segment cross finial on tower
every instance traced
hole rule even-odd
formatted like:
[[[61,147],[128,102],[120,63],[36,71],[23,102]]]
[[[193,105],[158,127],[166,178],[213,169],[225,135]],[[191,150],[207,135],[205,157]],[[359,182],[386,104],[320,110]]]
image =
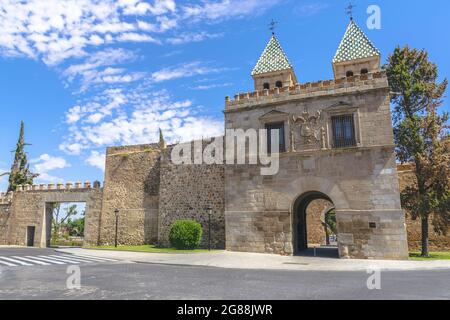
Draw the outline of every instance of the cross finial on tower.
[[[270,30],[272,31],[272,34],[276,34],[275,33],[274,31],[278,23],[278,22],[273,19],[272,19],[271,23],[268,25]]]
[[[353,9],[357,6],[355,5],[354,5],[351,1],[346,9],[347,16],[348,15],[350,16],[350,20],[353,20]]]

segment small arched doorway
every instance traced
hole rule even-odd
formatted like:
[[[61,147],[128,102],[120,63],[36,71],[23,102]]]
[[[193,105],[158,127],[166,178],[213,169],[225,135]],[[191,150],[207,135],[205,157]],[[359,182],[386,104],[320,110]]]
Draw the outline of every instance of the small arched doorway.
[[[327,246],[329,238],[327,231],[326,215],[334,209],[334,205],[331,199],[326,194],[316,191],[312,191],[303,194],[296,199],[293,208],[293,229],[294,233],[293,242],[294,254],[299,255],[308,254],[308,250],[311,247],[318,248],[316,247]],[[320,199],[325,205],[325,209],[310,208],[311,203],[316,203]],[[336,250],[332,250],[331,256],[337,255],[337,247]],[[314,254],[316,253],[314,249],[312,249]]]

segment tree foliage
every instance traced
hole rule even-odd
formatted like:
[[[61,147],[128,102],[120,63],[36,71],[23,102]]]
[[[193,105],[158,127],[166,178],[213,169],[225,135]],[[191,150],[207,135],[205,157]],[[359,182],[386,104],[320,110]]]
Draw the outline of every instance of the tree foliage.
[[[402,205],[411,215],[413,219],[421,218],[422,226],[422,256],[428,256],[428,232],[429,218],[432,217],[434,229],[438,234],[446,234],[450,223],[450,167],[448,122],[449,116],[447,112],[440,112],[439,108],[442,106],[444,94],[448,83],[446,79],[438,83],[438,66],[429,61],[428,54],[425,50],[412,49],[407,46],[402,48],[398,47],[388,58],[387,73],[392,92],[391,97],[397,158],[401,163],[414,163],[416,180],[414,184],[406,187],[401,193]]]
[[[24,138],[24,124],[22,120],[20,129],[19,138],[16,146],[14,160],[9,173],[9,181],[8,192],[15,191],[19,185],[32,185],[34,180],[38,175],[31,172],[29,166],[27,155],[25,149],[26,144]]]

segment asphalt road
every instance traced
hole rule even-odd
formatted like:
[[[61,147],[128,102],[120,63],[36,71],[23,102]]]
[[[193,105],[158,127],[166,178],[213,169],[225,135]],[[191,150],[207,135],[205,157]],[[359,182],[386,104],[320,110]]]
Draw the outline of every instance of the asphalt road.
[[[5,257],[17,261],[17,257],[54,257],[60,264],[35,265],[31,263],[36,258],[29,258],[29,266],[0,266],[0,299],[169,299],[173,300],[184,299],[252,299],[256,300],[275,299],[433,299],[450,299],[450,270],[391,272],[381,272],[381,290],[368,290],[367,285],[368,274],[364,272],[334,272],[247,270],[134,263],[119,261],[82,261],[83,257],[77,256],[73,258],[79,268],[81,285],[80,289],[67,289],[67,280],[72,274],[67,272],[69,267],[74,265],[66,255],[62,255],[51,249],[0,249],[0,260]]]

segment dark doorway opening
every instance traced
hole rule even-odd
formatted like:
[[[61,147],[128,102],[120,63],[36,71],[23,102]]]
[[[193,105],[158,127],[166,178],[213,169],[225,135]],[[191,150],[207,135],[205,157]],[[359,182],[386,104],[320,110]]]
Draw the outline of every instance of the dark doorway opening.
[[[26,238],[27,245],[28,247],[32,247],[34,246],[35,232],[35,226],[27,226],[27,240]]]
[[[336,225],[332,223],[332,216],[334,212],[334,206],[332,200],[326,195],[320,192],[311,191],[302,195],[295,201],[293,209],[293,219],[294,241],[293,246],[295,255],[326,257],[338,258]]]

